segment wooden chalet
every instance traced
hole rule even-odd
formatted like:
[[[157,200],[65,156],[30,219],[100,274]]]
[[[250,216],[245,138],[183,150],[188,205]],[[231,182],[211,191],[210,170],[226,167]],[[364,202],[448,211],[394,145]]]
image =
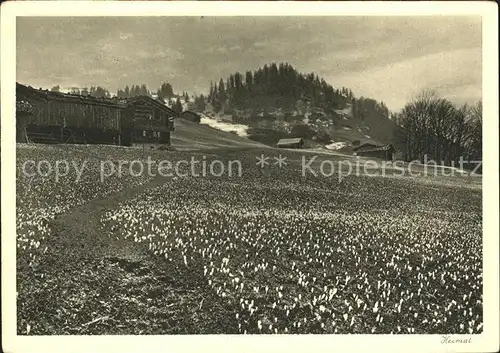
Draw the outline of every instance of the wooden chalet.
[[[182,112],[181,112],[179,117],[183,119],[197,123],[200,123],[201,121],[201,115],[197,113],[192,111],[187,110]]]
[[[384,145],[380,146],[369,143],[366,143],[354,148],[354,155],[384,159],[385,160],[393,160],[393,155],[395,150],[392,144]]]
[[[163,103],[148,96],[138,96],[120,101],[121,104],[125,106],[125,117],[122,126],[122,134],[125,145],[148,145],[152,146],[163,145],[170,145],[170,135],[174,128],[174,121],[178,114]]]
[[[48,143],[85,143],[120,144],[121,123],[123,108],[115,102],[108,99],[104,99],[88,96],[74,95],[38,89],[16,83],[16,122],[19,142],[25,142],[30,141]]]
[[[303,147],[304,143],[304,140],[301,138],[287,138],[285,139],[280,139],[277,144],[277,147],[280,148],[295,148],[299,149]]]

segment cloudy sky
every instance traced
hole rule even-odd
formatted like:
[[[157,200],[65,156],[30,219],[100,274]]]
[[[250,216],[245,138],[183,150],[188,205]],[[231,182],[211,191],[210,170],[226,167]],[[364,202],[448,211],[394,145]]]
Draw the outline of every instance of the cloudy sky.
[[[101,85],[113,92],[127,85],[146,83],[154,91],[164,81],[171,82],[176,92],[205,93],[210,83],[237,71],[253,70],[270,62],[288,62],[303,73],[314,72],[334,86],[347,86],[357,95],[383,100],[392,111],[403,107],[406,101],[423,89],[432,89],[457,103],[473,102],[481,98],[481,19],[477,17],[218,17],[146,17],[40,18],[17,18],[17,81],[37,87],[49,88],[55,85],[63,87]]]

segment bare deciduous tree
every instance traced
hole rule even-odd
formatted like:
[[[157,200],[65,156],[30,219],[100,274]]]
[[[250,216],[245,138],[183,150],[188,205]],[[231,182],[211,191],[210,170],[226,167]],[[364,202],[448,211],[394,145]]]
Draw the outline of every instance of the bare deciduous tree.
[[[458,107],[448,100],[440,97],[434,91],[423,91],[404,107],[400,113],[394,114],[392,118],[401,128],[396,137],[397,141],[403,148],[404,160],[423,160],[424,156],[437,162],[443,162],[448,165],[453,161],[457,161],[461,156],[469,158],[481,159],[481,145],[482,105],[480,101],[474,106],[465,105]]]

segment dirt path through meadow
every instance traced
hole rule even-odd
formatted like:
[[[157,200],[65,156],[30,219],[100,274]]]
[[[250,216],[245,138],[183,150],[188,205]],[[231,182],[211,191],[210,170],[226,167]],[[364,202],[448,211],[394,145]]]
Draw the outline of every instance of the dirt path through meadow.
[[[182,266],[177,266],[152,255],[145,246],[131,241],[109,236],[101,227],[100,219],[104,212],[117,208],[121,201],[132,198],[148,189],[156,187],[163,182],[163,178],[157,178],[144,185],[124,190],[108,197],[91,201],[55,218],[51,223],[52,234],[47,243],[48,249],[36,269],[18,268],[18,309],[18,334],[44,335],[65,334],[137,334],[230,333],[236,329],[231,322],[231,309],[225,307],[207,287],[199,274]]]

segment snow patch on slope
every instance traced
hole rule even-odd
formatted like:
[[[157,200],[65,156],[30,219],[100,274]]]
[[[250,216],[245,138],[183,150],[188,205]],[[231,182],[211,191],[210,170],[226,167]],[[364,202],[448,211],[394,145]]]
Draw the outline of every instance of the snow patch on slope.
[[[346,108],[339,110],[335,110],[336,113],[340,115],[351,117],[352,117],[352,107],[349,103],[346,107]]]
[[[230,123],[210,118],[203,114],[201,114],[201,118],[200,123],[222,131],[231,132],[235,132],[239,136],[243,137],[247,137],[248,135],[247,131],[249,127],[247,125]]]
[[[325,149],[326,148],[330,150],[339,150],[347,145],[347,143],[345,142],[332,142],[331,144],[327,145],[325,145]]]

